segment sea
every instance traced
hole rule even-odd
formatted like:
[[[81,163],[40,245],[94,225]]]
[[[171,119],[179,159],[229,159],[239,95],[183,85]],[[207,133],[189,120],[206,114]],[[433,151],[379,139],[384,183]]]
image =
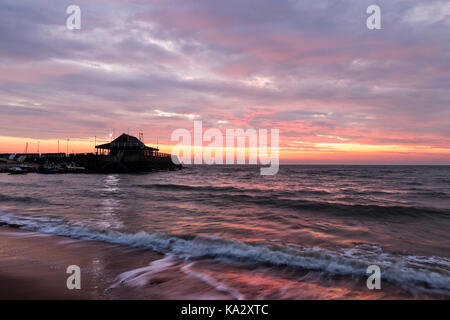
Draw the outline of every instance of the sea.
[[[261,176],[259,166],[219,166],[197,165],[180,170],[137,174],[58,174],[46,175],[34,173],[23,175],[0,174],[0,223],[3,228],[14,228],[39,233],[160,252],[165,255],[157,265],[162,270],[177,263],[182,272],[238,299],[450,299],[450,166],[282,165],[275,176]],[[368,283],[372,281],[369,265],[379,269],[380,288],[369,288]],[[121,278],[122,282],[135,282],[145,271],[131,272]]]

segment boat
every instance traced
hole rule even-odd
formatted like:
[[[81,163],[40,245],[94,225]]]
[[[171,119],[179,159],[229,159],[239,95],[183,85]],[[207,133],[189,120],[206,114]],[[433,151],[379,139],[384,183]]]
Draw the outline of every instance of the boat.
[[[26,164],[20,164],[19,167],[20,168],[24,171],[29,172],[33,172],[37,170],[33,167]]]
[[[56,167],[52,165],[47,164],[43,164],[45,165],[39,167],[38,169],[38,173],[45,174],[52,174],[57,173]]]
[[[21,169],[23,168],[18,167],[14,167],[9,169],[9,173],[12,174],[16,175],[17,174],[26,174],[27,172],[28,171]]]
[[[68,172],[67,167],[65,164],[59,165],[59,164],[55,166],[55,169],[56,173],[66,173]]]
[[[67,166],[67,169],[68,173],[82,173],[86,171],[86,168],[79,166],[77,166],[73,161],[71,164]]]

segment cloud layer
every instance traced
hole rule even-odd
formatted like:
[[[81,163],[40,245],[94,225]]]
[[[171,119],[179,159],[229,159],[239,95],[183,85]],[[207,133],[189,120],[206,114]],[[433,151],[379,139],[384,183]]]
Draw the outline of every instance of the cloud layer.
[[[406,0],[376,1],[251,0],[133,1],[77,0],[82,12],[82,30],[68,30],[65,26],[67,1],[29,0],[2,0],[0,7],[0,136],[30,139],[88,139],[94,136],[106,137],[113,128],[118,132],[143,130],[152,142],[159,135],[161,143],[169,144],[170,133],[177,128],[191,128],[193,119],[202,119],[205,127],[280,128],[282,152],[287,158],[320,160],[325,159],[374,159],[442,163],[450,163],[450,8],[447,2]],[[382,30],[366,29],[366,8],[375,2],[382,8]]]

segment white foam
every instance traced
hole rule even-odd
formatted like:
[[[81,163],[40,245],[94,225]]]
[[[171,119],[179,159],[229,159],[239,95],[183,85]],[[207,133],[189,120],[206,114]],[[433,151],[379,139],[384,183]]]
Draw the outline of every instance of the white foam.
[[[181,268],[181,272],[182,271],[189,276],[193,277],[202,281],[214,288],[218,291],[224,292],[231,295],[235,299],[240,300],[244,300],[245,296],[243,295],[237,290],[227,286],[222,282],[220,282],[208,275],[197,271],[193,271],[191,267],[192,267],[194,263],[189,263]]]
[[[167,257],[151,262],[148,266],[140,268],[125,272],[117,276],[116,281],[110,288],[114,288],[120,285],[124,285],[132,287],[142,287],[148,284],[153,275],[158,273],[173,265],[176,261],[170,256],[165,256]]]

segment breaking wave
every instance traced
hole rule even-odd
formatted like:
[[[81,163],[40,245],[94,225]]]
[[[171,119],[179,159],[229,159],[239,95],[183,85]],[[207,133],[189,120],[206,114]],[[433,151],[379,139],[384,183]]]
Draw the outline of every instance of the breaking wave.
[[[174,255],[180,258],[189,260],[206,259],[215,259],[228,263],[248,263],[273,267],[284,267],[320,271],[333,275],[337,275],[367,277],[366,270],[369,265],[377,265],[382,269],[382,279],[408,287],[426,289],[450,295],[450,259],[436,256],[428,257],[421,256],[401,255],[385,252],[379,247],[364,245],[354,248],[340,248],[332,250],[322,248],[288,247],[264,244],[252,244],[239,241],[222,239],[217,237],[195,236],[191,235],[183,236],[148,232],[127,233],[115,231],[101,231],[87,228],[79,223],[73,224],[58,218],[48,217],[38,217],[0,212],[0,225],[8,226],[41,233],[72,237],[72,238],[101,241],[109,243],[142,248],[146,248]]]

